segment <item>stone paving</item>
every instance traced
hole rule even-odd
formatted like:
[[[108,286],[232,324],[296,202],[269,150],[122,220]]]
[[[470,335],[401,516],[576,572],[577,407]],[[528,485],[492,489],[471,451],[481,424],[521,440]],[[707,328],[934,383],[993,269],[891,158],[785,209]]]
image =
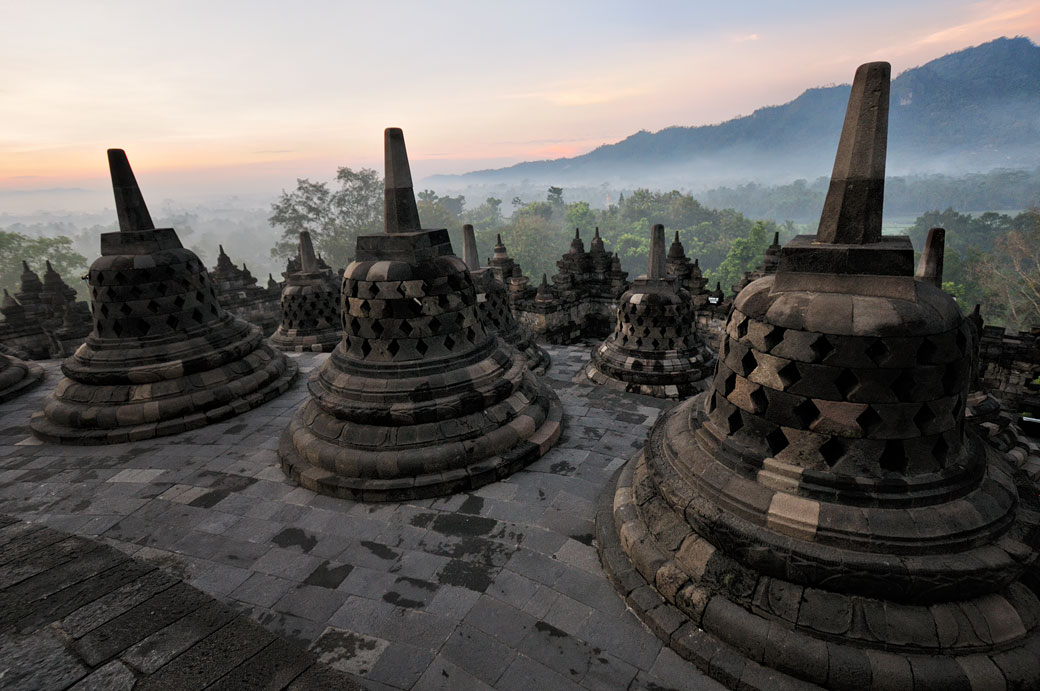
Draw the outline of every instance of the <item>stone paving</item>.
[[[75,448],[41,443],[29,434],[28,420],[59,379],[58,361],[42,362],[49,376],[40,388],[0,407],[0,513],[101,540],[196,587],[276,633],[309,648],[319,660],[356,677],[369,689],[723,689],[665,646],[630,613],[603,574],[593,542],[596,501],[608,481],[642,443],[647,431],[669,402],[570,381],[586,363],[593,342],[547,348],[554,362],[547,376],[565,408],[564,431],[556,447],[523,471],[469,494],[396,504],[369,505],[319,495],[288,483],[278,466],[277,439],[307,395],[306,378],[328,354],[292,354],[303,374],[288,393],[230,420],[167,438],[101,447]]]
[[[0,515],[0,686],[9,691],[36,691],[54,689],[125,691],[132,689],[255,689],[315,691],[333,688],[355,690],[361,687],[346,674],[318,662],[317,657],[158,568],[97,541]]]

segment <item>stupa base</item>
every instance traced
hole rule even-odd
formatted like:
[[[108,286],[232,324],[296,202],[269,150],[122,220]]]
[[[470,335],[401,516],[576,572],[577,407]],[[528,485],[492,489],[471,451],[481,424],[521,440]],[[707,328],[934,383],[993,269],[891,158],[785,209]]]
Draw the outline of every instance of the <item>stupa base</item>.
[[[600,369],[594,362],[589,362],[572,380],[576,383],[591,383],[615,390],[667,399],[685,399],[709,388],[712,382],[711,374],[697,373],[702,378],[692,381],[683,379],[677,375],[670,376],[646,377],[643,381],[633,380],[624,380],[614,377]],[[710,366],[715,366],[713,361]]]
[[[993,594],[952,602],[904,603],[840,594],[761,575],[752,576],[695,532],[680,514],[657,493],[642,450],[618,472],[599,498],[596,515],[597,547],[606,576],[638,618],[674,651],[729,688],[756,691],[824,689],[884,689],[914,691],[943,688],[982,689],[1040,688],[1040,630],[1037,626],[1040,605],[1034,592],[1019,582]]]
[[[269,339],[269,343],[274,347],[285,352],[331,352],[342,339],[342,331],[337,329],[322,333],[315,333],[303,335],[297,334],[291,331],[285,331],[279,327]]]
[[[384,456],[378,463],[384,477],[365,477],[332,471],[308,462],[297,447],[316,449],[329,444],[309,433],[304,422],[305,415],[298,414],[281,438],[279,450],[283,472],[294,482],[311,491],[340,498],[371,502],[409,501],[471,491],[504,478],[536,460],[546,453],[558,439],[562,430],[563,409],[556,394],[546,389],[548,396],[545,418],[535,428],[527,416],[517,417],[493,432],[472,440],[458,441],[447,444],[378,452]],[[440,470],[438,459],[455,454],[459,456],[475,455],[474,449],[493,449],[492,453],[479,458],[466,465]],[[337,451],[337,465],[357,467],[354,457],[362,453],[354,449]],[[403,468],[429,468],[426,472],[402,473]]]
[[[216,401],[218,395],[227,401],[219,405],[168,418],[114,427],[76,427],[59,423],[47,417],[45,411],[36,412],[31,419],[30,426],[34,436],[45,442],[69,445],[100,445],[137,441],[189,431],[245,413],[285,393],[294,383],[298,374],[298,364],[268,349],[269,355],[266,366],[218,387],[206,388],[198,394],[205,400]],[[154,409],[160,416],[165,400],[143,401],[138,409],[126,412],[146,417]],[[127,387],[97,387],[102,398],[109,390]],[[226,366],[233,371],[235,366],[242,367],[245,363],[238,361]],[[263,386],[256,387],[260,378],[267,379]],[[279,371],[280,364],[284,360],[284,367]],[[207,373],[192,376],[204,377]]]
[[[0,372],[0,403],[4,403],[32,389],[41,383],[45,373],[42,367],[32,362],[11,359],[8,366]]]

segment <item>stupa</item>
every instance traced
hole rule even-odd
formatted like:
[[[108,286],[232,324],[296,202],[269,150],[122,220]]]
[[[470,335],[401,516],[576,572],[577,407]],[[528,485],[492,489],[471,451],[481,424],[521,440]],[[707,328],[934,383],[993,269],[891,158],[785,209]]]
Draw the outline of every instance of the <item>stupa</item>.
[[[261,286],[243,262],[241,270],[232,261],[220,244],[218,248],[217,266],[210,271],[210,278],[221,306],[233,315],[251,324],[259,326],[265,335],[272,334],[281,322],[281,311],[279,307],[279,293],[274,293]]]
[[[19,351],[29,359],[38,360],[47,359],[60,355],[60,346],[54,338],[45,331],[42,325],[43,319],[39,309],[29,310],[5,288],[0,303],[0,313],[4,318],[0,323],[0,344]]]
[[[666,275],[667,259],[664,246],[664,226],[659,224],[652,227],[648,273],[636,279],[631,288],[619,298],[616,327],[613,334],[593,350],[590,361],[575,380],[583,379],[612,388],[664,398],[686,397],[705,389],[715,366],[715,357],[697,333],[695,316],[690,294],[678,285],[678,278]]]
[[[194,253],[182,247],[174,228],[155,228],[124,152],[113,148],[108,154],[120,231],[101,235],[101,254],[88,271],[95,327],[83,345],[61,365],[64,377],[42,411],[33,416],[30,427],[36,436],[48,442],[75,444],[117,443],[182,432],[242,413],[286,391],[297,375],[297,366],[264,342],[262,331],[222,310],[205,267]]]
[[[0,345],[0,403],[4,403],[33,388],[41,382],[44,375],[43,368],[32,362],[25,361],[17,357],[6,347]]]
[[[275,347],[285,351],[330,352],[342,339],[342,330],[339,305],[340,295],[338,283],[330,268],[319,268],[309,233],[303,230],[299,237],[299,251],[301,270],[288,274],[281,296],[281,323],[270,340]]]
[[[463,229],[464,252],[463,259],[467,266],[477,291],[478,311],[484,326],[497,336],[501,340],[515,348],[528,359],[528,367],[537,374],[544,374],[551,362],[549,354],[535,342],[533,334],[516,320],[510,307],[507,286],[498,279],[494,271],[489,267],[481,268],[476,247],[474,229],[471,224],[464,224]]]
[[[1040,689],[1040,603],[1034,591],[1040,516],[1036,488],[1016,468],[964,426],[970,367],[972,328],[951,297],[934,286],[927,269],[915,279],[912,246],[906,236],[881,236],[881,219],[890,73],[888,63],[869,63],[857,71],[819,230],[815,236],[798,236],[782,249],[777,273],[750,283],[734,302],[712,389],[662,414],[641,451],[622,471],[600,505],[597,522],[600,555],[609,577],[640,618],[672,648],[732,689]]]
[[[402,130],[394,128],[385,131],[385,234],[358,237],[355,259],[345,270],[342,292],[343,339],[309,381],[311,398],[298,410],[279,447],[283,470],[303,487],[335,496],[374,501],[395,501],[465,491],[498,480],[544,454],[559,436],[562,408],[554,392],[527,369],[526,360],[486,331],[477,312],[477,292],[464,262],[454,255],[446,229],[421,230]]]
[[[89,307],[86,302],[77,300],[76,291],[67,284],[53,267],[48,259],[45,263],[45,272],[43,282],[43,300],[50,310],[50,316],[46,323],[46,328],[52,333],[60,345],[62,357],[71,355],[92,331],[93,325]]]

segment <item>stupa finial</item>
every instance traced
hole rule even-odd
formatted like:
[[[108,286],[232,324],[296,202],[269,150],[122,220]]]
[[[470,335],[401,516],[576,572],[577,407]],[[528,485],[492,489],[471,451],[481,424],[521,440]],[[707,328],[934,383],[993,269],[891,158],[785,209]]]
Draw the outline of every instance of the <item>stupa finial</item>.
[[[127,158],[124,149],[110,149],[107,151],[114,196],[120,231],[127,232],[155,229],[154,225],[135,177]]]
[[[475,237],[474,228],[472,224],[463,224],[463,261],[471,271],[479,270],[480,266]]]
[[[848,244],[866,244],[881,241],[881,233],[889,105],[891,66],[886,61],[863,64],[857,69],[851,90],[844,123],[827,194],[816,238],[819,243]]]
[[[385,232],[389,234],[416,232],[421,229],[421,225],[414,194],[413,186],[403,133],[400,128],[386,128],[385,133]]]
[[[318,270],[318,265],[309,231],[301,231],[299,235],[299,253],[301,264],[301,272],[313,272]]]

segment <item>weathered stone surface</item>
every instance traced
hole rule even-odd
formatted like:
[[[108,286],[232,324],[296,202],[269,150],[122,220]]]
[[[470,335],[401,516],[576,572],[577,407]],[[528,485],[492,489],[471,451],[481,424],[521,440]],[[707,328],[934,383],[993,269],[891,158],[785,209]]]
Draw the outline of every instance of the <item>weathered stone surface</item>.
[[[308,232],[300,232],[299,249],[301,269],[287,275],[285,285],[281,292],[281,322],[270,341],[276,348],[286,351],[330,352],[342,339],[342,325],[339,305],[340,291],[337,279],[331,270],[320,268]]]
[[[260,331],[222,310],[211,279],[196,255],[182,247],[174,230],[152,228],[144,201],[122,149],[108,151],[121,227],[120,232],[101,235],[102,255],[89,269],[95,327],[84,345],[62,364],[65,376],[42,411],[33,417],[31,426],[35,435],[46,441],[69,444],[117,443],[179,432],[234,415],[261,404],[285,391],[297,374],[297,366],[265,344]],[[131,223],[147,224],[131,229]]]
[[[359,237],[355,261],[345,271],[342,289],[343,338],[309,384],[312,397],[298,412],[278,447],[283,469],[297,483],[313,491],[368,501],[393,501],[458,492],[496,481],[543,455],[559,435],[562,412],[557,398],[548,386],[536,379],[513,349],[502,347],[480,319],[474,282],[463,261],[453,254],[446,230],[421,230],[406,198],[412,195],[401,130],[386,131],[387,164],[386,180],[388,213],[386,235]]]
[[[10,354],[8,350],[0,345],[0,403],[11,400],[21,394],[32,389],[42,381],[44,374],[43,369],[38,365],[20,359]]]
[[[271,290],[270,285],[266,288],[259,286],[256,278],[252,276],[245,264],[239,269],[225,252],[220,244],[217,265],[210,272],[210,278],[215,288],[218,300],[223,308],[230,313],[248,323],[258,326],[265,335],[273,333],[280,321],[281,316],[279,305],[280,289]]]
[[[513,315],[506,286],[498,280],[495,271],[489,268],[481,268],[476,249],[475,235],[472,225],[466,224],[463,229],[464,242],[469,249],[469,258],[464,260],[469,268],[477,293],[478,312],[485,327],[490,332],[497,335],[499,339],[513,347],[526,357],[529,369],[536,374],[544,374],[551,362],[547,352],[536,343],[533,335],[527,327],[521,325]]]
[[[692,298],[684,289],[676,287],[677,279],[665,274],[667,260],[664,249],[664,227],[655,224],[652,233],[648,274],[636,280],[632,288],[623,294],[619,300],[614,333],[593,351],[591,360],[581,375],[594,383],[632,392],[666,398],[686,397],[706,388],[714,363],[714,355],[704,343],[697,331]]]
[[[858,72],[819,237],[799,236],[781,250],[777,272],[747,284],[734,301],[720,350],[713,388],[666,412],[651,429],[643,449],[618,476],[610,510],[599,512],[599,544],[605,554],[620,546],[632,568],[612,577],[630,605],[660,636],[659,608],[631,576],[635,573],[710,638],[682,636],[675,649],[732,688],[985,688],[1002,672],[1010,685],[1040,686],[1040,603],[1023,584],[1032,582],[1040,504],[1011,451],[1006,456],[984,444],[964,425],[977,336],[954,302],[935,285],[942,272],[937,232],[915,280],[909,239],[880,235],[888,65],[867,65]],[[679,546],[671,536],[679,520],[692,532]],[[615,556],[602,560],[610,574],[620,567]],[[983,653],[994,666],[978,662]]]

